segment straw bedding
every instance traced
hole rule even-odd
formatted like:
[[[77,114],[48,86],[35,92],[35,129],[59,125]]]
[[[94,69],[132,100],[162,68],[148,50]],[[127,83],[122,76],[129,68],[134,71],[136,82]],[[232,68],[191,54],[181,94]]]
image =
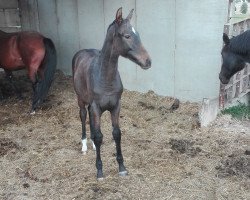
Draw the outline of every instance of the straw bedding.
[[[239,199],[250,199],[250,157],[249,153],[250,141],[250,123],[246,121],[237,121],[228,116],[220,116],[211,126],[204,128],[199,127],[198,117],[199,105],[187,102],[181,102],[179,108],[173,111],[169,110],[174,100],[173,98],[157,96],[152,90],[145,94],[129,91],[125,91],[123,95],[120,122],[122,133],[122,147],[125,163],[130,175],[126,177],[119,177],[115,154],[115,146],[112,138],[110,117],[109,113],[103,113],[101,126],[104,137],[102,148],[102,159],[105,179],[101,182],[96,181],[95,156],[89,140],[87,156],[81,154],[81,126],[76,98],[73,88],[71,78],[57,72],[55,80],[47,100],[34,116],[26,114],[30,108],[31,86],[26,76],[21,73],[15,75],[24,96],[24,100],[18,101],[1,73],[0,79],[4,95],[6,99],[0,102],[0,199],[123,199]],[[89,127],[87,123],[87,134],[89,139]]]

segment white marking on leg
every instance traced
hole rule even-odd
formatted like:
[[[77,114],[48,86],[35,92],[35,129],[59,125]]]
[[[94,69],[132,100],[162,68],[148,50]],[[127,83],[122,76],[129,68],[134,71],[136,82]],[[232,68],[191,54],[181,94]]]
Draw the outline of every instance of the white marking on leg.
[[[92,142],[94,152],[96,149],[96,147],[93,141]]]
[[[82,142],[82,150],[83,154],[86,154],[87,150],[87,139],[83,139]]]

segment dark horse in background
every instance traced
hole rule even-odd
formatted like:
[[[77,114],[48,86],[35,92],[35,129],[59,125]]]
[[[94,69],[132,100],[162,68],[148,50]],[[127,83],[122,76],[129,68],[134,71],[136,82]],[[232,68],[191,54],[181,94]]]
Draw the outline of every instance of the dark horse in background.
[[[223,36],[224,46],[222,49],[221,53],[223,62],[219,76],[220,81],[224,84],[228,84],[232,76],[244,68],[246,63],[250,63],[250,30],[249,30],[237,36],[230,39],[229,38],[224,32]]]
[[[0,30],[0,68],[3,68],[14,89],[16,93],[20,94],[12,79],[12,71],[26,68],[28,72],[28,76],[32,83],[33,87],[33,100],[32,104],[31,113],[35,113],[36,108],[42,103],[46,96],[52,83],[56,67],[57,60],[56,55],[56,50],[54,45],[51,39],[47,38],[36,32],[24,32],[6,33]]]
[[[101,50],[87,49],[79,51],[73,58],[73,73],[74,87],[78,100],[78,104],[80,108],[80,116],[82,124],[82,151],[86,153],[87,146],[85,122],[87,113],[86,106],[88,106],[88,110],[90,123],[91,138],[96,148],[96,158],[97,178],[102,180],[103,176],[102,165],[100,150],[103,138],[100,127],[100,119],[103,112],[107,110],[111,113],[111,117],[113,129],[112,135],[116,144],[117,157],[116,158],[119,165],[119,175],[124,177],[128,173],[123,163],[123,158],[121,148],[121,132],[119,126],[119,116],[121,104],[121,96],[123,91],[123,87],[118,70],[118,59],[120,55],[129,59],[139,65],[144,69],[147,69],[151,67],[151,60],[147,52],[141,42],[139,35],[131,25],[130,23],[133,13],[133,9],[125,20],[122,17],[122,8],[119,8],[116,14],[116,18],[112,24],[108,28],[105,41]]]

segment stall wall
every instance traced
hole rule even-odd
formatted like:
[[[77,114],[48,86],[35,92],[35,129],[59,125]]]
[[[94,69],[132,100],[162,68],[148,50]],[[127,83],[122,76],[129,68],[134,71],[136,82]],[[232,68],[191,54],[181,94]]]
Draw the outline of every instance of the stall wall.
[[[119,68],[125,88],[142,92],[152,90],[161,95],[168,96],[172,96],[182,99],[180,100],[200,101],[204,98],[217,98],[219,91],[219,84],[218,73],[220,69],[220,50],[222,46],[222,40],[223,26],[226,21],[228,0],[210,0],[204,1],[190,0],[188,1],[180,0],[84,0],[37,0],[39,30],[46,35],[54,40],[57,47],[59,60],[58,67],[66,74],[71,74],[71,61],[74,53],[83,48],[95,48],[100,49],[103,43],[108,25],[114,20],[115,14],[119,7],[123,7],[123,13],[125,18],[133,7],[135,12],[132,23],[140,34],[142,41],[152,58],[152,67],[148,70],[143,70],[135,64],[130,61],[120,58],[119,63]]]

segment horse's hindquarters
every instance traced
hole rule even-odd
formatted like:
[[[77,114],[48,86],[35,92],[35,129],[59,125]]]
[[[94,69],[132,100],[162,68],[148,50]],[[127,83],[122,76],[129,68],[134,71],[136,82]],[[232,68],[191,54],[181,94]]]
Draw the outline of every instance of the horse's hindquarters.
[[[18,48],[17,40],[17,36],[16,35],[12,35],[11,37],[0,38],[0,66],[5,69],[10,71],[24,68],[25,65],[21,56],[20,51]]]
[[[85,105],[88,104],[92,101],[92,98],[90,86],[90,68],[91,64],[96,56],[99,54],[99,50],[82,50],[78,52],[77,52],[74,57],[72,61],[73,80],[74,84],[74,88],[78,98],[78,103],[80,107],[82,107],[84,103]]]

